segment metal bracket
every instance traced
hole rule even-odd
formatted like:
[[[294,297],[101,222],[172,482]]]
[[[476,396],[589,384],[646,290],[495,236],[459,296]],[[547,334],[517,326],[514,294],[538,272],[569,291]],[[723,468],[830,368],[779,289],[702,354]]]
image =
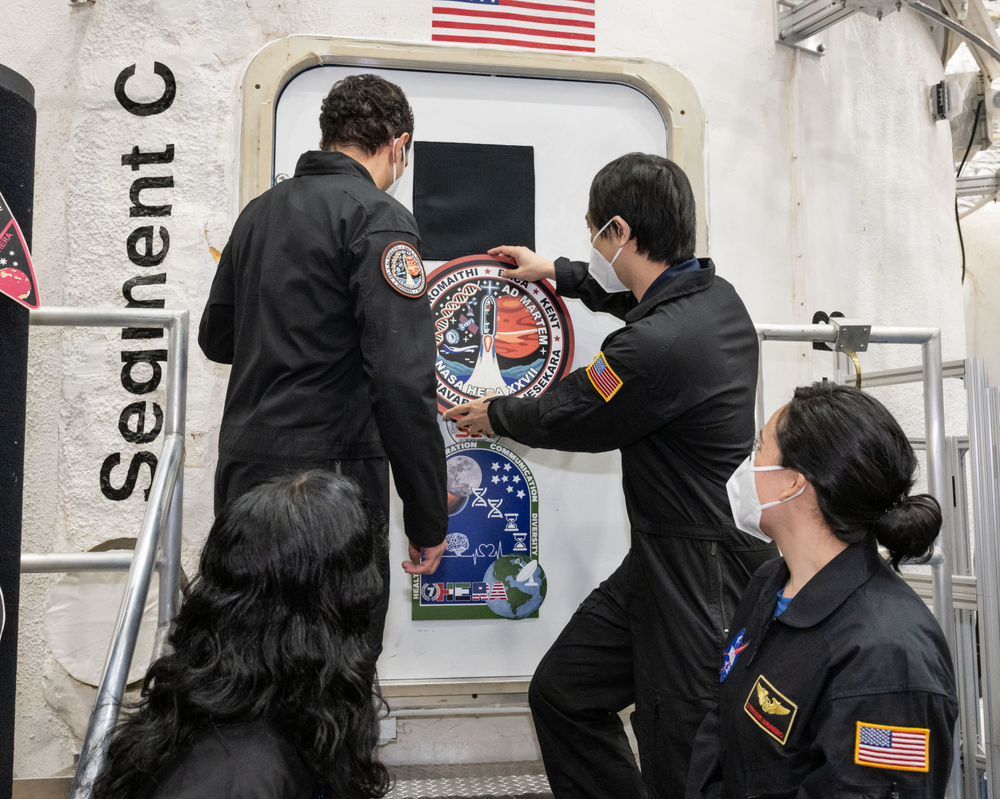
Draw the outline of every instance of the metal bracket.
[[[966,28],[958,21],[927,5],[919,0],[799,0],[777,0],[777,41],[782,44],[803,48],[822,55],[826,47],[814,39],[818,34],[839,22],[859,12],[873,16],[880,20],[887,14],[908,7],[932,19],[966,39],[1000,64],[1000,52],[989,42]],[[958,18],[963,19],[968,12],[968,1],[963,0]]]
[[[837,335],[834,345],[835,351],[849,353],[866,352],[868,347],[871,331],[871,324],[864,323],[861,319],[855,318],[831,317],[830,323],[836,329]]]
[[[822,55],[826,48],[822,43],[815,41],[814,37],[831,26],[859,12],[875,16],[880,20],[886,14],[900,10],[903,0],[802,0],[796,4],[788,0],[778,0],[778,43],[799,47]]]
[[[1000,172],[990,175],[965,176],[956,178],[956,197],[984,196],[994,196],[1000,193]]]

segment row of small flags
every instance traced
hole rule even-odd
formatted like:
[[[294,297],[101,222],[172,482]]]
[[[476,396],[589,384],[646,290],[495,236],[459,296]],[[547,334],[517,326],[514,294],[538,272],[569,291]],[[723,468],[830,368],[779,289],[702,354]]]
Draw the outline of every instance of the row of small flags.
[[[428,583],[423,586],[423,596],[426,601],[437,602],[507,600],[507,596],[503,583],[495,580],[491,585],[486,582]]]
[[[432,9],[432,41],[479,45],[484,44],[508,47],[591,53],[595,52],[595,0],[439,0],[435,0]]]

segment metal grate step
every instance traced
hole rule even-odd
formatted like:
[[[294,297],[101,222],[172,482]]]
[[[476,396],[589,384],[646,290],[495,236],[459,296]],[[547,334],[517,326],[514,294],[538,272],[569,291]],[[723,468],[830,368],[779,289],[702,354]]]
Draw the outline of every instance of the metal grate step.
[[[392,790],[387,794],[386,799],[552,799],[553,795],[549,786],[542,763],[538,761],[521,762],[389,767],[395,782]]]

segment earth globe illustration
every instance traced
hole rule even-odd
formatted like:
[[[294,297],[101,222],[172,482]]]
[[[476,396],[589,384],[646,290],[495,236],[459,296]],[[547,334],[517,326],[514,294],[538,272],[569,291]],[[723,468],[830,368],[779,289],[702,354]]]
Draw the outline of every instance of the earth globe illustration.
[[[491,588],[494,582],[500,582],[504,587],[507,599],[489,599],[486,603],[490,610],[499,616],[510,619],[523,619],[535,612],[543,602],[547,589],[547,582],[543,571],[537,561],[523,555],[504,555],[497,558],[488,568],[483,579]]]

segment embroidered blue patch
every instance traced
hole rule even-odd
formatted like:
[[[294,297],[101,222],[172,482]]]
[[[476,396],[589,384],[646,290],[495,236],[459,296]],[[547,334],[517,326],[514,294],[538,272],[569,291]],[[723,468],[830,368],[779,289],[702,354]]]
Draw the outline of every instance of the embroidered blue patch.
[[[746,631],[744,627],[737,634],[729,646],[724,652],[724,662],[720,672],[720,683],[724,681],[730,672],[739,655],[750,643],[749,639],[744,641]]]

